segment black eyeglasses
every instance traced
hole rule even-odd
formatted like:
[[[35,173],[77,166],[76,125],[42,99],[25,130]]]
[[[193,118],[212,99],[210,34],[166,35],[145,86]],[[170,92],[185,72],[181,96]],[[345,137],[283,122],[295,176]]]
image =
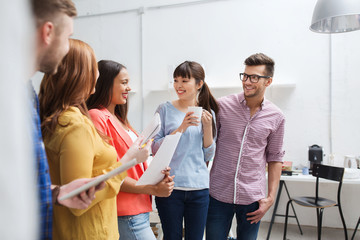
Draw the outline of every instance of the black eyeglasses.
[[[240,80],[244,82],[249,78],[251,83],[257,83],[260,79],[261,78],[272,78],[269,76],[265,76],[253,75],[249,75],[245,73],[240,73],[239,76],[240,76]]]

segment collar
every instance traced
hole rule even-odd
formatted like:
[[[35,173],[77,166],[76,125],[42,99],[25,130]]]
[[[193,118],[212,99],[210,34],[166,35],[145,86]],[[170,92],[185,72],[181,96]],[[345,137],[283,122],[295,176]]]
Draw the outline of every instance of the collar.
[[[122,127],[118,121],[119,120],[114,118],[116,117],[112,115],[107,108],[103,108],[99,110],[105,115],[105,116],[115,130],[125,142],[128,148],[132,145],[133,142],[132,142],[131,138],[124,128]],[[134,131],[134,132],[136,135],[138,134]]]
[[[238,96],[239,101],[242,105],[247,106],[246,103],[247,103],[244,95],[244,92],[241,92]],[[264,95],[263,101],[261,103],[260,108],[263,108],[265,105],[267,100],[265,96]]]
[[[100,112],[104,112],[102,113],[109,119],[111,116],[112,118],[112,115],[108,110],[107,108],[103,108],[98,110],[102,111]]]

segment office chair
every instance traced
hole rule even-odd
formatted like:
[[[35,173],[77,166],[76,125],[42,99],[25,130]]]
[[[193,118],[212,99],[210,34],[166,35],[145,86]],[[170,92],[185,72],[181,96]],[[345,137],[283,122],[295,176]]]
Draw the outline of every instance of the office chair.
[[[340,199],[342,184],[343,177],[344,173],[344,168],[330,166],[318,164],[313,164],[313,170],[312,174],[316,179],[316,189],[314,197],[305,196],[297,197],[292,198],[288,201],[286,209],[285,222],[283,239],[286,240],[287,224],[288,220],[289,206],[292,201],[301,206],[307,207],[316,208],[317,216],[317,226],[318,240],[322,239],[321,238],[321,234],[322,222],[323,211],[325,208],[337,206],[338,207],[344,230],[345,238],[347,240],[348,238],[347,234],[347,230],[344,218],[342,211]],[[319,178],[323,178],[328,180],[337,181],[338,183],[337,202],[329,199],[320,197],[318,196],[319,190]]]

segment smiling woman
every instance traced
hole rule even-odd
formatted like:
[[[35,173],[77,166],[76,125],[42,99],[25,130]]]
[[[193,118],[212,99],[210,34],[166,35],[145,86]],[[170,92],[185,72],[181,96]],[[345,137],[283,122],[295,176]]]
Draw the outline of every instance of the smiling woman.
[[[126,68],[123,68],[119,73],[114,80],[113,90],[112,105],[123,104],[127,103],[128,93],[131,89],[129,85],[129,76]]]
[[[155,136],[152,148],[154,155],[158,151],[166,135],[171,135],[179,132],[183,132],[181,138],[170,163],[171,171],[171,175],[175,175],[175,189],[169,197],[155,197],[156,205],[158,209],[164,235],[164,239],[182,239],[183,219],[186,225],[185,229],[186,239],[202,239],[204,231],[209,201],[209,174],[206,162],[211,160],[215,152],[215,139],[216,135],[215,124],[215,115],[218,111],[218,106],[216,101],[205,82],[205,71],[199,63],[191,61],[185,61],[176,68],[173,74],[174,82],[174,88],[179,99],[161,104],[156,111],[160,114],[162,125],[160,132]],[[188,108],[195,106],[203,109],[199,118]]]
[[[126,68],[121,64],[113,61],[103,60],[98,63],[100,75],[95,87],[97,91],[87,100],[87,105],[90,110],[89,113],[97,129],[103,134],[109,137],[109,143],[115,147],[119,160],[123,156],[137,138],[137,133],[132,127],[127,119],[128,103],[128,94],[131,89],[129,85],[130,78]],[[171,193],[173,186],[172,178],[166,174],[163,180],[154,185],[135,186],[136,183],[147,168],[147,162],[137,165],[127,171],[128,177],[124,180],[117,198],[117,205],[118,227],[119,233],[122,238],[130,240],[145,239],[156,239],[150,227],[149,216],[149,212],[152,211],[151,199],[149,195],[162,196],[167,196]]]
[[[88,109],[99,109],[106,108],[119,122],[120,125],[126,129],[132,128],[127,118],[128,106],[128,94],[131,89],[129,85],[129,77],[128,72],[125,66],[121,64],[114,61],[106,60],[102,60],[98,62],[99,73],[100,74],[95,87],[95,93],[90,96],[87,101],[87,105]]]

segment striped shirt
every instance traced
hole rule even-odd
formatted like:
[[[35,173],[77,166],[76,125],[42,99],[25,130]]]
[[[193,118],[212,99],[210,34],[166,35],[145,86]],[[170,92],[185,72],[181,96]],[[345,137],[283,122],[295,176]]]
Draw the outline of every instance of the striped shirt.
[[[285,151],[282,150],[284,131],[285,118],[281,110],[268,100],[264,99],[259,110],[250,118],[250,108],[246,106],[246,101],[243,93],[223,97],[218,100],[219,104],[220,110],[217,116],[217,128],[218,132],[217,145],[214,161],[210,175],[210,195],[220,201],[233,204],[248,205],[266,197],[266,162],[281,161]]]

